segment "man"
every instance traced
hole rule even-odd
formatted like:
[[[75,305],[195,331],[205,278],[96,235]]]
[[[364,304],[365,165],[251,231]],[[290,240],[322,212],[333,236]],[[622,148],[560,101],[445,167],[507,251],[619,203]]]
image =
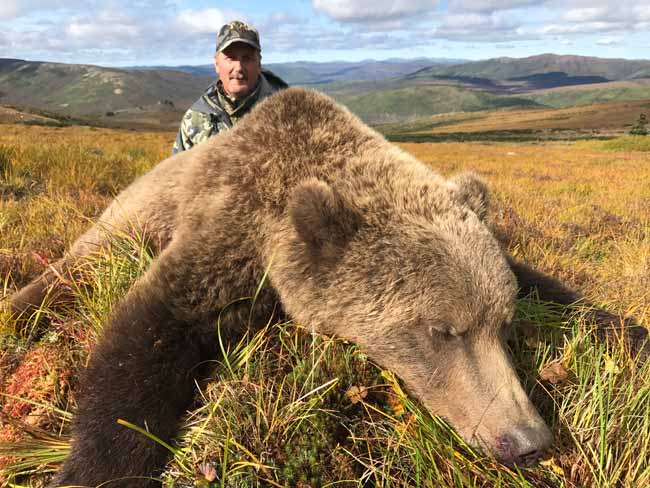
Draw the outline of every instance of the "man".
[[[234,21],[222,26],[218,34],[214,64],[219,78],[217,82],[212,84],[184,115],[173,148],[173,154],[189,149],[221,131],[229,129],[258,102],[275,92],[288,86],[284,81],[269,71],[261,69],[261,48],[257,29],[241,21]]]

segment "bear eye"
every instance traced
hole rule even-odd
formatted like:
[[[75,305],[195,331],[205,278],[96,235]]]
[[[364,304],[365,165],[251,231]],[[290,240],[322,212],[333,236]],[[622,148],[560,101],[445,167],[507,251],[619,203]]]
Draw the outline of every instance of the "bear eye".
[[[441,339],[449,341],[453,341],[461,339],[463,334],[459,333],[456,328],[448,324],[442,324],[444,325],[434,326],[433,325],[429,327],[429,333],[433,339]]]

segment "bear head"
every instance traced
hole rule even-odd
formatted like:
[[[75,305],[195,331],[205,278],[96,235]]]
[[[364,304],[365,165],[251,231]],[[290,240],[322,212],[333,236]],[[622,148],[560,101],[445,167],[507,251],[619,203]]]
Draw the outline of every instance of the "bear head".
[[[482,448],[506,463],[530,464],[552,443],[551,433],[527,397],[511,364],[503,334],[513,318],[517,284],[501,248],[483,221],[489,200],[486,186],[473,175],[464,174],[446,181],[421,164],[396,164],[394,155],[374,155],[373,164],[361,161],[351,165],[346,175],[330,181],[320,178],[305,179],[293,189],[288,206],[286,225],[278,241],[270,276],[286,310],[299,322],[355,342],[373,359],[396,373],[431,412],[445,418],[467,442]]]

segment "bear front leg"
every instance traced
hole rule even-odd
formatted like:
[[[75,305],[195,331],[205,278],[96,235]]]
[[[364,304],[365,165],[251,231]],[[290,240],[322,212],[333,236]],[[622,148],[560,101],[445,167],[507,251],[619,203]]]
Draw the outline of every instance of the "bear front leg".
[[[48,294],[48,291],[56,284],[63,272],[64,264],[63,259],[52,265],[39,276],[33,280],[28,284],[8,297],[4,305],[13,318],[17,318],[21,316],[26,316],[40,307]]]
[[[72,451],[52,485],[98,486],[126,488],[161,486],[155,477],[160,474],[170,454],[165,448],[140,433],[117,423],[120,418],[145,429],[165,442],[170,442],[178,428],[180,418],[192,403],[197,365],[201,362],[201,339],[197,331],[198,327],[176,317],[166,284],[160,272],[160,266],[156,266],[137,282],[113,314],[101,338],[92,352],[87,370],[83,374],[82,383],[78,398],[78,409],[74,418]]]
[[[642,362],[646,360],[650,354],[650,344],[648,340],[648,330],[631,318],[625,318],[594,306],[588,302],[577,292],[569,288],[558,280],[517,261],[508,256],[510,266],[518,281],[520,299],[534,293],[542,300],[562,305],[580,305],[586,309],[585,320],[596,327],[596,334],[600,340],[607,341],[621,337],[629,347],[630,353]]]
[[[106,245],[106,237],[96,224],[79,238],[75,242],[62,258],[52,264],[39,276],[26,285],[7,297],[4,307],[15,318],[26,317],[42,306],[46,297],[50,294],[50,302],[56,303],[61,294],[57,288],[60,281],[74,280],[76,275],[76,269],[84,258]]]

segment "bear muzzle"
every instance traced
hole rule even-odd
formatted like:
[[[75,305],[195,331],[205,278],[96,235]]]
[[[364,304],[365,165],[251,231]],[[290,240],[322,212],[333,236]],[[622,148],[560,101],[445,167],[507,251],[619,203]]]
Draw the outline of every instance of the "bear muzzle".
[[[502,462],[507,465],[530,466],[537,462],[551,446],[553,442],[553,437],[550,431],[546,425],[543,424],[534,426],[519,426],[498,435],[495,444],[495,456]]]

